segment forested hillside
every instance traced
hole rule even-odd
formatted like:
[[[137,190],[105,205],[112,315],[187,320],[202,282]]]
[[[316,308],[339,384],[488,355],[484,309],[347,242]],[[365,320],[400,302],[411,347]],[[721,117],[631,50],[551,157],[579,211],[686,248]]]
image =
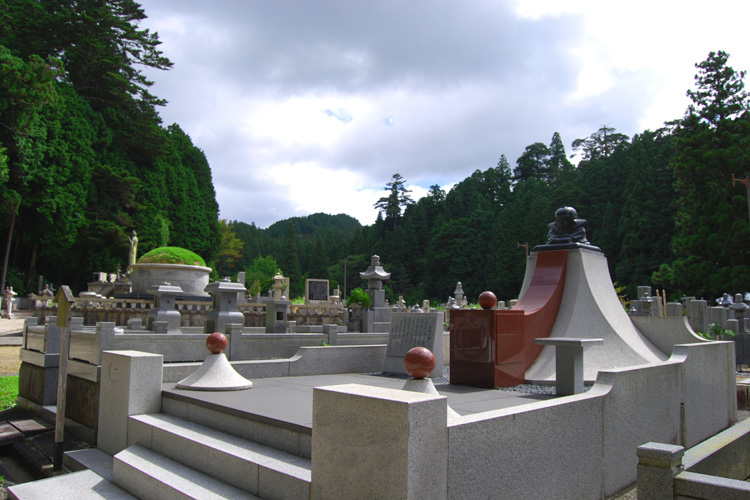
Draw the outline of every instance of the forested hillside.
[[[0,7],[0,225],[3,254],[9,263],[8,282],[21,292],[35,290],[38,273],[59,284],[68,283],[77,289],[91,277],[91,271],[114,271],[118,265],[125,270],[129,245],[128,236],[136,228],[139,239],[139,255],[166,244],[189,248],[210,262],[219,250],[218,206],[206,157],[178,125],[162,126],[155,108],[165,103],[149,92],[150,85],[139,68],[169,69],[172,63],[160,53],[158,35],[137,27],[146,14],[132,0],[87,1],[47,1],[1,0]]]

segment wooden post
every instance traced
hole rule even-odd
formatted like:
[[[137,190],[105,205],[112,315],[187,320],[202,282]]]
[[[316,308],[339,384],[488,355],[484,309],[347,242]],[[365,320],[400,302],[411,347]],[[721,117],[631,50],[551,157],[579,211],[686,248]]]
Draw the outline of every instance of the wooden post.
[[[70,341],[70,322],[72,314],[72,306],[75,301],[72,293],[68,285],[62,285],[53,300],[57,305],[57,317],[56,326],[61,328],[61,342],[59,360],[59,368],[54,446],[53,470],[58,472],[62,469],[64,434],[65,411],[67,380],[67,371]]]

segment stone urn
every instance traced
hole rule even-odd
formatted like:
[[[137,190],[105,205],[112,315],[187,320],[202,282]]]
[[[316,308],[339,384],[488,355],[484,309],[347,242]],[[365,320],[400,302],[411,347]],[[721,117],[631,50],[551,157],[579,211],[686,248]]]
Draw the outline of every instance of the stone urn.
[[[181,288],[184,295],[208,297],[210,295],[204,291],[209,282],[209,275],[211,271],[209,267],[181,264],[137,263],[130,266],[130,277],[133,294],[149,294],[151,287],[160,285],[166,282]]]

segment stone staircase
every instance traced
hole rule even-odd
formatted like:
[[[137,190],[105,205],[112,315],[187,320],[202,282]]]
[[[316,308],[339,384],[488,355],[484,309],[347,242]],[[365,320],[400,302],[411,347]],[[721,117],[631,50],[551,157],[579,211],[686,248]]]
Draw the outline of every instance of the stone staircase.
[[[153,499],[309,499],[311,476],[309,449],[310,436],[301,430],[295,434],[293,427],[265,419],[259,421],[182,401],[176,402],[163,395],[162,413],[130,416],[128,424],[128,448],[111,457],[98,450],[85,450],[79,457],[78,452],[67,453],[65,465],[79,472],[13,487],[9,498],[23,500],[55,498],[64,482],[66,491],[76,491],[75,498],[120,499],[126,498]],[[74,477],[81,473],[80,490],[74,490]],[[100,474],[101,480],[93,480],[89,469]],[[247,439],[260,434],[262,443]]]

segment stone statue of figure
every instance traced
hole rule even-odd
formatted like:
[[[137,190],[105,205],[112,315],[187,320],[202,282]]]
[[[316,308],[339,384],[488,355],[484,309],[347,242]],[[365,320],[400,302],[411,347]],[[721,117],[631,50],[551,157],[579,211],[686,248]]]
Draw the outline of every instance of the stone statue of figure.
[[[577,211],[572,207],[562,207],[557,210],[555,214],[556,221],[549,224],[548,245],[576,243],[590,244],[586,237],[586,220],[582,219],[578,219]]]
[[[137,252],[138,240],[135,229],[132,232],[132,237],[128,237],[130,244],[128,263],[129,266],[133,266],[136,262],[136,256]]]

